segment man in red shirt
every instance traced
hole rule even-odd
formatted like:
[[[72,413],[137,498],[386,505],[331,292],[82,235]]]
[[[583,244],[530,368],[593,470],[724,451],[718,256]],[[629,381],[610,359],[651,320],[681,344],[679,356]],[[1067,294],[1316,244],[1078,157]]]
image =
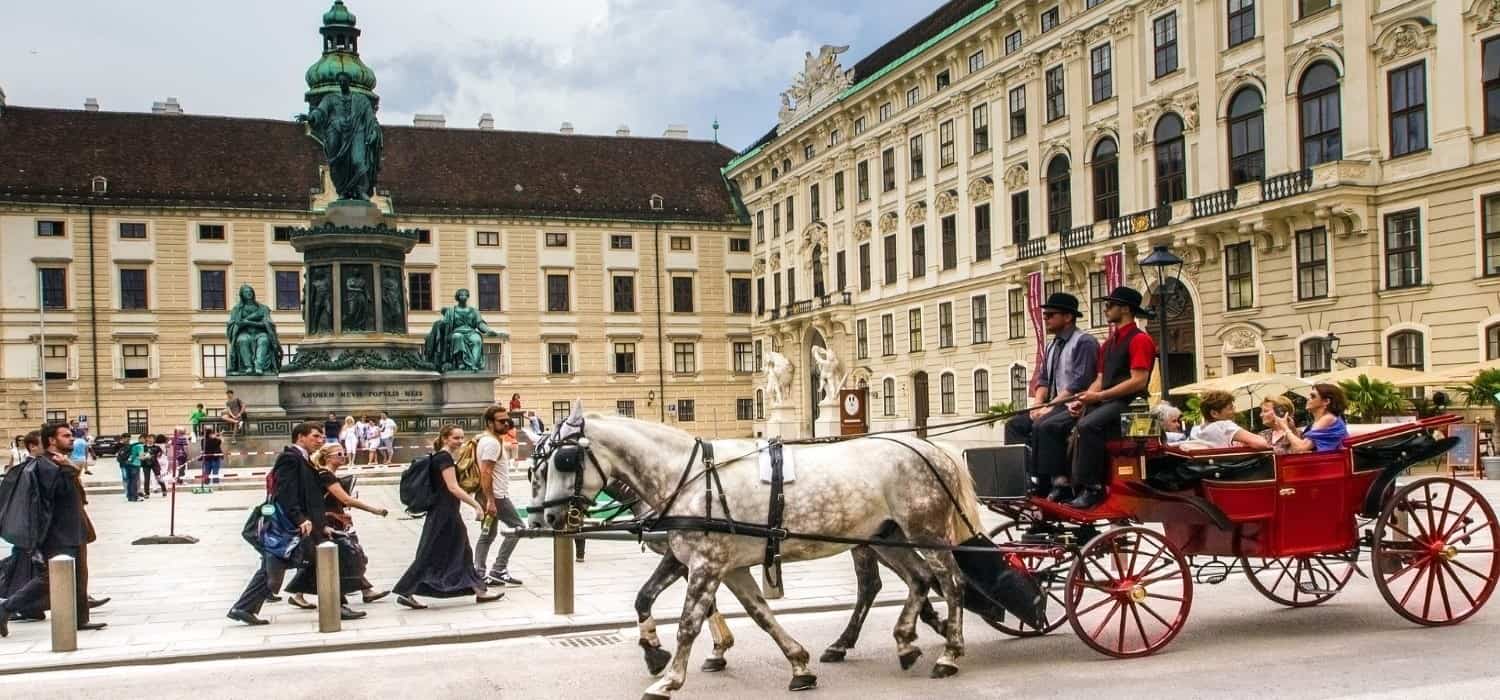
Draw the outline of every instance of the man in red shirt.
[[[1155,343],[1148,334],[1136,325],[1136,318],[1149,319],[1152,315],[1141,307],[1142,295],[1130,287],[1119,287],[1103,299],[1105,316],[1114,329],[1099,351],[1098,374],[1089,388],[1079,394],[1067,407],[1074,416],[1082,416],[1077,423],[1072,468],[1072,482],[1075,497],[1067,505],[1082,510],[1091,509],[1106,499],[1104,486],[1109,466],[1106,442],[1109,437],[1119,435],[1121,415],[1135,399],[1146,394],[1157,351]]]

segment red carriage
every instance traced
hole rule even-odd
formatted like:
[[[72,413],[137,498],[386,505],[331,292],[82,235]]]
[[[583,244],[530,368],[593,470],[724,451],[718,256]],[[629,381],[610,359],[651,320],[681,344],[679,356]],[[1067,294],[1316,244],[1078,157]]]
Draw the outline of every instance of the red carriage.
[[[1368,566],[1383,597],[1398,614],[1420,625],[1451,625],[1465,620],[1485,605],[1500,578],[1500,558],[1495,554],[1500,528],[1490,504],[1470,484],[1437,475],[1398,485],[1396,479],[1413,464],[1447,451],[1453,442],[1433,433],[1435,428],[1458,421],[1457,416],[1441,416],[1349,437],[1340,450],[1316,453],[1280,455],[1237,447],[1187,452],[1164,446],[1156,436],[1112,441],[1109,497],[1089,512],[1033,497],[983,497],[985,505],[1010,519],[991,534],[1010,558],[1031,571],[1048,596],[1047,624],[1033,627],[1008,618],[985,617],[992,626],[1019,637],[1045,634],[1067,622],[1090,647],[1113,657],[1146,656],[1166,646],[1182,628],[1191,608],[1195,583],[1218,583],[1237,568],[1264,597],[1291,608],[1317,605],[1337,595],[1361,565],[1360,551],[1369,551]]]

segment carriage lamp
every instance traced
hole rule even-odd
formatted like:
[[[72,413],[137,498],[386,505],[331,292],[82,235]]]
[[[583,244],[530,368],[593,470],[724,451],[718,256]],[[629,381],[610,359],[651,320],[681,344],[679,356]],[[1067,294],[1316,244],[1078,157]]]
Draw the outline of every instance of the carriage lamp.
[[[1179,281],[1184,260],[1171,252],[1167,245],[1156,245],[1148,256],[1139,262],[1141,269],[1154,269],[1157,283],[1157,300],[1155,311],[1159,317],[1160,335],[1158,342],[1159,359],[1161,378],[1162,400],[1166,399],[1170,391],[1168,364],[1167,325],[1167,297],[1170,290],[1167,284],[1168,279],[1175,284]]]
[[[586,437],[581,437],[576,440],[577,447],[587,450],[591,445],[591,440]]]

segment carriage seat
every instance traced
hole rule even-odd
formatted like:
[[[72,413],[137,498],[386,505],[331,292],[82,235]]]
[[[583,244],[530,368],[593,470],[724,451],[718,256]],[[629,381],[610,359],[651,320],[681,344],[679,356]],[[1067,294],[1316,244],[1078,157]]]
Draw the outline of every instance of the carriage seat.
[[[1202,480],[1225,481],[1259,481],[1275,478],[1275,456],[1272,451],[1249,449],[1242,446],[1193,450],[1186,450],[1174,445],[1166,448],[1162,455],[1148,459],[1146,472],[1148,485],[1166,491],[1179,491],[1194,488]]]

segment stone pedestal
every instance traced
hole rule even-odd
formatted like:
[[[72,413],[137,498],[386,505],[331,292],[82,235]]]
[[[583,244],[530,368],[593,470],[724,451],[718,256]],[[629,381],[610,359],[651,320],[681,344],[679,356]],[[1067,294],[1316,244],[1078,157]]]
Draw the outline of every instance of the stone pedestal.
[[[818,416],[814,423],[814,437],[820,438],[838,436],[841,432],[839,408],[836,401],[831,397],[818,404]]]
[[[282,418],[288,415],[282,406],[279,388],[281,380],[278,376],[229,376],[224,378],[227,389],[234,391],[235,395],[246,405],[246,412],[253,418]]]
[[[792,408],[784,406],[776,406],[771,408],[767,416],[765,438],[797,439],[803,437],[803,427]]]
[[[308,371],[281,375],[278,399],[287,416],[321,417],[332,411],[339,415],[362,415],[384,410],[397,414],[429,417],[436,419],[481,414],[485,408],[495,402],[494,374],[441,374],[431,371],[409,371],[395,370],[373,371],[350,370],[346,371]]]

